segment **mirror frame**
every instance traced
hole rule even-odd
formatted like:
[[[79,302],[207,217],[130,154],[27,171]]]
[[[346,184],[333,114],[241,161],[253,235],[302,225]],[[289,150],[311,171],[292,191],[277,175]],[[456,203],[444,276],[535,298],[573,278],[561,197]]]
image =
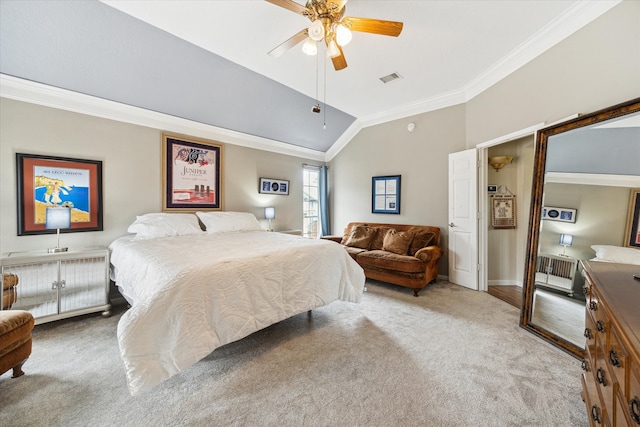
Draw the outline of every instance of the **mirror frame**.
[[[520,318],[520,326],[534,334],[578,358],[584,358],[584,349],[532,323],[533,298],[535,287],[535,273],[539,241],[539,236],[543,198],[547,147],[549,137],[565,132],[640,111],[640,97],[635,99],[604,109],[538,130],[536,140],[534,159],[534,164],[528,234],[528,240],[523,281],[523,297]]]

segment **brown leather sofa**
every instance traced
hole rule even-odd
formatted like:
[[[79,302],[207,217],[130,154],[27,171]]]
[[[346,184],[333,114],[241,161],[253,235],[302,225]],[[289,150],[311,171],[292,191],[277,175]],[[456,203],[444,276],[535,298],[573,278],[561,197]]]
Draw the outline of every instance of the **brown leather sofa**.
[[[322,238],[337,242],[344,246],[353,259],[363,268],[367,278],[383,281],[412,289],[416,298],[420,290],[430,283],[435,282],[438,272],[438,262],[444,251],[440,246],[440,231],[438,227],[414,225],[392,224],[357,222],[352,222],[347,225],[342,236],[326,236]]]

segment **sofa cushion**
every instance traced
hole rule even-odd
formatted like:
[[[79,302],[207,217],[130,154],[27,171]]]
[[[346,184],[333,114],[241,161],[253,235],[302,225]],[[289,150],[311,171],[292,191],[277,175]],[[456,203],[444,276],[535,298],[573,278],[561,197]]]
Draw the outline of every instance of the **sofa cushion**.
[[[352,228],[348,236],[346,236],[346,240],[342,244],[346,246],[365,249],[369,249],[370,244],[373,237],[376,232],[376,229],[372,227],[362,226],[357,226]]]
[[[406,255],[400,255],[386,251],[380,250],[373,250],[369,251],[364,251],[357,255],[357,262],[363,267],[374,267],[380,269],[390,270],[408,273],[413,273],[424,272],[426,267],[424,262],[414,257]]]
[[[350,256],[351,256],[355,261],[358,254],[368,251],[366,249],[358,248],[354,247],[344,246],[345,249]]]
[[[409,248],[408,254],[412,256],[419,250],[424,247],[429,246],[435,237],[435,233],[430,231],[422,230],[418,230],[414,232],[414,236]]]
[[[401,255],[407,255],[414,233],[410,231],[399,231],[392,229],[387,232],[383,240],[383,250],[386,251]]]
[[[375,227],[376,231],[376,232],[371,242],[371,244],[369,249],[372,250],[382,250],[383,246],[383,242],[384,238],[389,230],[392,228],[388,227]]]

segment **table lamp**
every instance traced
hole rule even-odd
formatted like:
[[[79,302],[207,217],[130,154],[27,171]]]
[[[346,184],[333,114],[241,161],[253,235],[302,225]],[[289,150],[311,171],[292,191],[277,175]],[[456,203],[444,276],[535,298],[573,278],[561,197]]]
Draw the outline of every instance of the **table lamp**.
[[[71,228],[71,209],[66,207],[46,207],[46,223],[45,225],[46,229],[57,229],[57,244],[55,248],[49,248],[48,253],[68,252],[68,247],[60,247],[60,229]]]
[[[275,217],[275,208],[273,207],[266,207],[265,210],[265,218],[268,219],[269,223],[269,227],[268,231],[273,231],[272,226],[272,219],[276,218]]]
[[[559,242],[563,247],[563,251],[561,255],[564,256],[568,256],[566,255],[565,255],[566,247],[568,246],[572,246],[573,235],[569,234],[562,234],[561,233]]]

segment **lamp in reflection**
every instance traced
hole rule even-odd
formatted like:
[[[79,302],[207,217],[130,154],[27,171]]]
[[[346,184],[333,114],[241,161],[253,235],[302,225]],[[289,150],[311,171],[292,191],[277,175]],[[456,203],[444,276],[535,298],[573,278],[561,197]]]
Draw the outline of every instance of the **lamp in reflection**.
[[[567,256],[565,253],[567,245],[568,246],[572,246],[573,236],[574,235],[568,234],[562,234],[561,233],[559,242],[563,247],[563,251],[561,255],[563,256]]]
[[[273,207],[266,207],[265,210],[265,218],[268,219],[269,223],[269,227],[268,231],[273,231],[272,224],[272,219],[276,218],[275,217],[275,208]]]

